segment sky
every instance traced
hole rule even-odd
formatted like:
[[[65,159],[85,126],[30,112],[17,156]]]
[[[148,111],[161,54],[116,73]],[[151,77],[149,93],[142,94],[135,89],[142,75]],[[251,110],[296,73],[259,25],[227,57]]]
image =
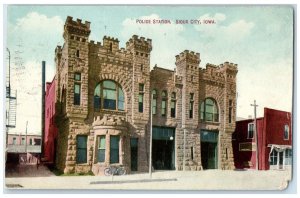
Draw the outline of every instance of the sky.
[[[46,81],[51,82],[55,74],[54,53],[56,45],[63,45],[63,26],[67,16],[72,16],[75,20],[79,18],[91,22],[91,29],[90,40],[102,42],[103,35],[115,37],[120,40],[120,47],[125,47],[125,43],[134,34],[152,39],[153,50],[152,48],[150,63],[151,67],[155,65],[173,70],[175,66],[175,55],[187,49],[200,53],[200,67],[204,68],[207,63],[218,65],[227,61],[238,64],[237,85],[237,116],[244,118],[253,117],[254,109],[250,105],[255,99],[258,105],[257,112],[258,117],[263,116],[263,108],[265,107],[292,112],[293,56],[293,8],[286,6],[161,6],[48,6],[43,5],[37,6],[22,5],[16,6],[9,5],[7,9],[6,34],[6,45],[11,53],[11,81],[12,89],[17,91],[18,96],[17,107],[17,125],[15,129],[11,129],[9,133],[24,133],[26,129],[26,121],[28,121],[28,132],[36,134],[41,133],[41,61],[46,60]],[[169,19],[173,24],[137,24],[135,19]],[[215,24],[175,24],[175,20],[214,20]],[[8,59],[5,60],[8,66]]]

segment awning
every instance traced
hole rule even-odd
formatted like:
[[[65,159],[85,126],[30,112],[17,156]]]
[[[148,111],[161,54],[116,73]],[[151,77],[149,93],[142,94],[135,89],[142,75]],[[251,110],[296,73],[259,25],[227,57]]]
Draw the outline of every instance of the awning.
[[[268,147],[271,147],[269,155],[269,161],[271,161],[271,154],[274,149],[276,150],[274,151],[281,152],[282,152],[287,149],[292,149],[292,146],[290,145],[283,145],[269,144]]]

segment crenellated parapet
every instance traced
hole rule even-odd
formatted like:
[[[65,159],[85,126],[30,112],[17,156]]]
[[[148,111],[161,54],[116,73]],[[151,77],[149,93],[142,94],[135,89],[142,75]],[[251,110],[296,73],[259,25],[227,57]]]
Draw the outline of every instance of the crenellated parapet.
[[[150,39],[146,39],[143,37],[138,37],[137,35],[133,35],[132,38],[128,39],[130,40],[126,42],[126,49],[133,49],[147,53],[151,52],[152,48],[152,40]]]
[[[64,37],[66,36],[65,32],[66,33],[69,34],[77,35],[85,37],[88,37],[91,31],[90,28],[90,22],[86,21],[83,24],[81,19],[73,20],[73,18],[69,16],[68,16],[65,23],[64,28],[65,33],[64,33]]]
[[[233,63],[225,62],[222,64],[220,64],[220,68],[222,71],[226,71],[227,75],[228,75],[227,77],[235,78],[238,71],[238,65]]]
[[[91,56],[98,57],[101,61],[105,62],[109,62],[114,63],[120,65],[131,65],[132,61],[132,53],[124,48],[116,49],[119,47],[115,47],[115,49],[111,52],[114,54],[111,54],[109,48],[105,47],[105,44],[101,45],[103,44],[100,42],[96,42],[92,40],[89,43],[89,53]],[[106,56],[110,53],[111,57]],[[114,39],[114,41],[118,41],[119,43],[118,39]],[[105,38],[109,38],[111,37],[107,37]]]
[[[200,64],[200,53],[196,53],[192,51],[186,50],[185,51],[180,53],[180,54],[175,56],[176,58],[176,63],[185,62],[189,63]]]

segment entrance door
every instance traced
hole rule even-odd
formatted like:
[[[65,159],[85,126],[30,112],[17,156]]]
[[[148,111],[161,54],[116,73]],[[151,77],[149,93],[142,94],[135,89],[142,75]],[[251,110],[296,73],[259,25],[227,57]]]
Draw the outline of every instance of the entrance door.
[[[138,163],[138,139],[136,138],[131,138],[130,140],[131,156],[131,171],[137,171]]]
[[[201,130],[201,160],[203,168],[204,169],[217,169],[218,167],[218,154],[217,156],[218,150],[218,133],[214,131],[207,131]]]
[[[174,145],[175,129],[173,128],[161,127],[153,127],[153,131],[152,138],[153,136],[152,145],[152,163],[155,170],[174,170],[175,168],[175,158]]]

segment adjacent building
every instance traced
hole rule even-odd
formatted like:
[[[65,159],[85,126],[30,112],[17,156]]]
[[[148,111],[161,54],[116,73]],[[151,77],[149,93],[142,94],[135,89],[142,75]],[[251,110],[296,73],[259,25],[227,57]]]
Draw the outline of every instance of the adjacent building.
[[[156,65],[150,71],[150,60],[152,48],[152,40],[134,35],[126,43],[126,48],[120,48],[118,39],[104,36],[102,43],[89,40],[90,31],[90,22],[84,22],[67,17],[64,27],[64,45],[55,48],[56,74],[51,86],[55,89],[55,93],[46,98],[46,106],[55,102],[55,123],[58,128],[56,150],[56,167],[66,173],[83,172],[93,171],[97,175],[103,174],[104,168],[111,165],[124,166],[128,172],[135,171],[144,172],[149,170],[150,141],[152,141],[152,165],[155,170],[191,170],[214,169],[235,169],[234,165],[232,145],[232,134],[235,128],[236,102],[236,85],[237,65],[229,62],[219,65],[207,64],[205,68],[200,68],[200,54],[187,50],[175,56],[175,70],[169,70]],[[46,137],[53,133],[57,134],[46,127]],[[54,145],[55,139],[48,143]]]
[[[264,117],[256,119],[257,137],[257,146],[255,139],[254,120],[250,119],[238,121],[236,123],[236,129],[233,135],[233,146],[235,165],[237,169],[256,169],[256,148],[258,148],[258,170],[281,169],[290,169],[292,162],[292,129],[291,125],[292,121],[291,113],[267,108],[264,108]]]
[[[54,164],[55,162],[55,157],[57,142],[57,138],[58,130],[55,123],[55,98],[56,100],[55,93],[55,83],[54,78],[52,82],[48,82],[46,83],[45,104],[45,123],[44,140],[43,154],[44,160],[48,162],[49,163]]]
[[[17,164],[36,164],[40,157],[41,151],[41,137],[40,135],[36,135],[28,134],[30,135],[18,134],[8,134],[7,140],[8,138],[7,151],[7,157],[6,161],[9,165],[10,163]]]

